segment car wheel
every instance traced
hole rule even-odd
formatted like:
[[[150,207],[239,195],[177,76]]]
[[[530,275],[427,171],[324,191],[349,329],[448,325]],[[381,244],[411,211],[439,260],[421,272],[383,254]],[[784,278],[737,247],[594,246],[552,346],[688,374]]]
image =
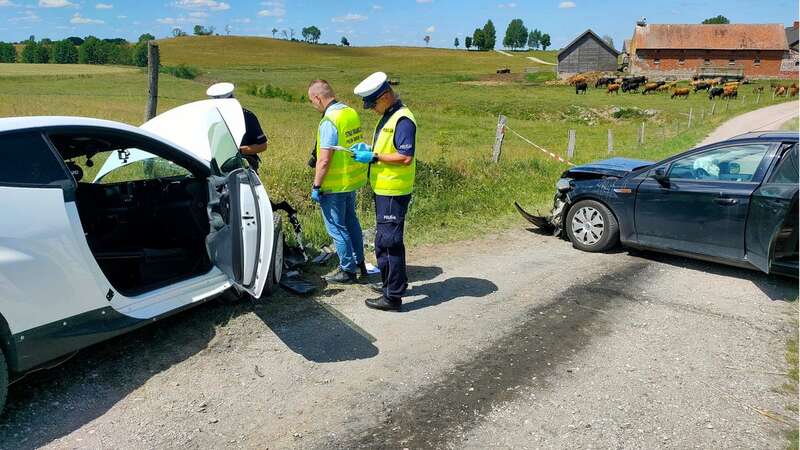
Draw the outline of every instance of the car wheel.
[[[617,220],[608,208],[601,203],[591,200],[585,200],[577,203],[569,210],[565,226],[569,238],[575,248],[588,252],[601,252],[611,249],[619,242],[619,228]]]
[[[2,414],[6,400],[7,394],[8,384],[9,378],[8,369],[5,357],[1,348],[0,350],[0,416]]]
[[[282,276],[284,261],[284,235],[282,225],[282,221],[280,217],[275,217],[275,228],[271,260],[271,266],[268,274],[268,278],[262,293],[262,297],[271,295],[276,291]]]

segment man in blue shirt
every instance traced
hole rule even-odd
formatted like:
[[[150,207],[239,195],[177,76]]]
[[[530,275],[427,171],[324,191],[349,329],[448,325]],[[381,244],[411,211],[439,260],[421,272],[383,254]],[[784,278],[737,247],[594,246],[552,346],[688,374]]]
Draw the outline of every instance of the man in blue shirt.
[[[326,229],[334,243],[340,260],[339,269],[334,273],[325,277],[326,282],[348,284],[357,282],[358,271],[365,278],[367,273],[364,257],[363,233],[355,211],[356,191],[367,183],[367,170],[363,165],[353,161],[346,149],[355,144],[363,141],[360,118],[355,110],[336,100],[334,91],[326,80],[315,80],[310,85],[308,91],[309,100],[317,111],[323,114],[318,129],[314,153],[316,158],[314,179],[311,196],[312,200],[319,203]]]

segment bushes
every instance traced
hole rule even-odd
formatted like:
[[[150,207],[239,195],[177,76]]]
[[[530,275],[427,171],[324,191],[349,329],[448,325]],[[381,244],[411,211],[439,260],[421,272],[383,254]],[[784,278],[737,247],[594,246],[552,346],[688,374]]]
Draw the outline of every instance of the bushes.
[[[51,55],[51,62],[58,64],[76,64],[78,61],[78,48],[69,40],[63,40],[54,43],[52,46]]]
[[[200,70],[196,67],[183,64],[174,67],[168,66],[163,66],[160,68],[160,72],[169,74],[174,76],[178,78],[187,79],[194,79],[200,74]]]
[[[50,62],[50,50],[48,46],[32,41],[28,41],[25,45],[21,54],[21,61],[24,63],[46,63]]]
[[[148,55],[147,42],[145,41],[143,42],[141,41],[135,45],[133,49],[132,64],[139,67],[147,67],[148,63]]]
[[[247,93],[251,95],[263,98],[277,98],[289,102],[304,102],[306,99],[304,94],[298,97],[279,87],[276,87],[269,84],[264,84],[262,85],[252,85],[247,88]]]
[[[106,64],[108,61],[108,48],[104,42],[93,36],[88,36],[83,43],[79,47],[79,62],[82,64]]]
[[[12,63],[16,62],[17,58],[16,50],[14,46],[10,43],[0,42],[0,63]]]

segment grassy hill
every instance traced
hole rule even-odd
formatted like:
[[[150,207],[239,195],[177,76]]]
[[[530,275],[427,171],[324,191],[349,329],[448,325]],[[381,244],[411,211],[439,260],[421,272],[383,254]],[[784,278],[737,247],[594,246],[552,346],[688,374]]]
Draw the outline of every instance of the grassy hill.
[[[501,164],[490,163],[498,114],[509,116],[508,126],[542,147],[564,155],[569,128],[577,131],[576,163],[606,157],[606,135],[613,130],[615,154],[652,160],[688,148],[725,119],[771,101],[766,94],[756,106],[750,87],[742,88],[745,99],[715,106],[715,116],[710,116],[711,102],[703,95],[693,95],[687,100],[671,100],[665,95],[608,95],[602,90],[589,89],[588,94],[577,96],[569,86],[548,86],[538,81],[552,76],[553,67],[533,63],[526,55],[554,62],[555,52],[514,53],[513,58],[496,52],[394,47],[354,48],[305,44],[265,38],[216,36],[160,40],[162,65],[190,64],[199,67],[202,75],[192,81],[161,75],[159,111],[204,97],[206,86],[217,81],[235,82],[239,100],[258,115],[271,139],[260,173],[273,199],[288,199],[301,208],[310,238],[317,243],[327,240],[318,213],[308,197],[313,174],[306,164],[320,116],[303,98],[310,80],[321,78],[331,81],[341,100],[362,109],[351,89],[371,72],[382,70],[401,83],[395,87],[418,118],[418,185],[409,219],[409,237],[415,242],[450,239],[494,228],[514,220],[513,200],[519,200],[527,206],[546,206],[552,196],[553,182],[566,167],[511,134],[506,135]],[[123,73],[16,77],[7,80],[0,76],[0,115],[66,114],[94,116],[136,124],[141,123],[146,97],[145,73],[136,70]],[[249,87],[266,85],[286,94],[279,97],[267,98],[246,94]],[[362,216],[368,227],[373,222],[367,190],[361,195]],[[370,131],[378,120],[374,113],[365,110],[361,118]],[[637,131],[645,123],[645,144],[637,145]],[[494,73],[499,67],[510,67],[512,74],[500,77]],[[687,114],[691,108],[694,115],[692,129],[687,129]],[[525,74],[526,70],[544,71],[535,76]]]

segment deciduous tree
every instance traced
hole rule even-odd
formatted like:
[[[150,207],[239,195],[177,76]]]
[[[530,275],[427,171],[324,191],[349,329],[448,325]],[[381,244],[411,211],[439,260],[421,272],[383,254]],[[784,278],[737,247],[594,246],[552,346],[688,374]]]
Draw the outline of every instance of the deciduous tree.
[[[540,41],[542,48],[542,50],[547,50],[547,49],[551,44],[551,39],[549,34],[545,33],[541,35],[541,41]]]
[[[730,20],[724,16],[722,15],[717,15],[717,16],[706,19],[702,21],[702,24],[729,24]]]

